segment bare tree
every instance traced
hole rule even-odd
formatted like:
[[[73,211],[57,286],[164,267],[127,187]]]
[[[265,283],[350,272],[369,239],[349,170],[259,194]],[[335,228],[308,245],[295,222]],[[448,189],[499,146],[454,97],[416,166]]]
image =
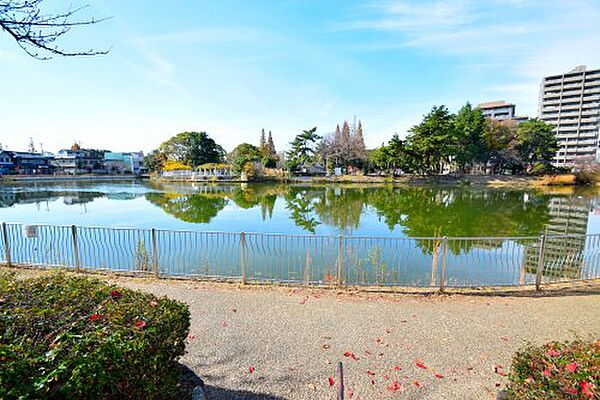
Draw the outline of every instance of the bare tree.
[[[45,14],[40,7],[45,0],[0,0],[0,31],[5,32],[12,37],[25,52],[36,59],[45,60],[50,59],[53,55],[64,56],[87,56],[107,54],[109,50],[100,50],[74,51],[61,49],[55,43],[60,37],[66,34],[74,27],[93,25],[109,18],[95,19],[75,19],[76,15],[88,6],[73,7],[61,12]]]

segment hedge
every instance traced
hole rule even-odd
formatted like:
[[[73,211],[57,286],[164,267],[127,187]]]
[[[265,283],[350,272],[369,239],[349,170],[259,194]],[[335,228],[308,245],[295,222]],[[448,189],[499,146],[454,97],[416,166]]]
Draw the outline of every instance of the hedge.
[[[183,303],[110,285],[99,280],[59,273],[53,273],[31,279],[20,279],[10,273],[0,273],[0,398],[89,399],[161,399],[178,398],[178,358],[184,354],[185,340],[189,330],[189,310]]]
[[[600,399],[600,340],[592,341],[586,341],[578,339],[572,342],[552,342],[540,347],[530,346],[517,353],[512,363],[507,392],[509,398],[518,400],[559,399]]]

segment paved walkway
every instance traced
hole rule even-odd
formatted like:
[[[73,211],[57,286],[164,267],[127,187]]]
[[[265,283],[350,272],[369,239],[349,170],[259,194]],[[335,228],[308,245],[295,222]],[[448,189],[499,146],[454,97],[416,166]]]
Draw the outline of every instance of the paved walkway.
[[[191,333],[183,363],[195,371],[207,384],[210,399],[335,399],[335,386],[330,387],[328,377],[335,377],[336,361],[344,361],[346,386],[353,394],[352,399],[495,399],[507,380],[494,372],[494,365],[502,365],[508,371],[513,353],[527,342],[540,343],[553,339],[570,339],[576,335],[587,336],[600,333],[600,290],[592,289],[563,296],[534,297],[486,296],[353,295],[277,288],[261,289],[244,289],[183,281],[178,282],[119,279],[120,284],[181,300],[189,304],[192,315]],[[400,383],[393,392],[392,379]],[[416,364],[421,362],[426,370]]]

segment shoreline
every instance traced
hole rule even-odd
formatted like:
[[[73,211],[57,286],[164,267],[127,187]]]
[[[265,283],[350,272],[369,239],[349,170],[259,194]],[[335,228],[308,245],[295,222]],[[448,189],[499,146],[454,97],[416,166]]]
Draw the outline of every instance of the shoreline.
[[[54,182],[61,181],[59,182],[70,181],[123,181],[146,180],[150,178],[147,176],[125,175],[56,175],[58,176],[50,175],[43,176],[37,175],[9,175],[7,176],[0,177],[0,182],[5,183],[32,182]]]

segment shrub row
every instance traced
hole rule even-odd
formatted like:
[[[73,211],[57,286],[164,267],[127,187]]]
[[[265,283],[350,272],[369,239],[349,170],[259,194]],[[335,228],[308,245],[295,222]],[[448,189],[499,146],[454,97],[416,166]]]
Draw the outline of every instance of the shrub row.
[[[59,273],[28,279],[19,279],[12,274],[2,273],[0,279],[0,398],[91,399],[97,398],[108,399],[165,399],[178,397],[178,358],[184,354],[185,340],[189,330],[189,310],[183,303],[113,286],[99,280]]]
[[[600,399],[600,340],[590,341],[577,340],[569,343],[552,342],[540,347],[530,346],[517,353],[513,361],[509,378],[508,394],[511,399],[525,400],[558,399]]]

